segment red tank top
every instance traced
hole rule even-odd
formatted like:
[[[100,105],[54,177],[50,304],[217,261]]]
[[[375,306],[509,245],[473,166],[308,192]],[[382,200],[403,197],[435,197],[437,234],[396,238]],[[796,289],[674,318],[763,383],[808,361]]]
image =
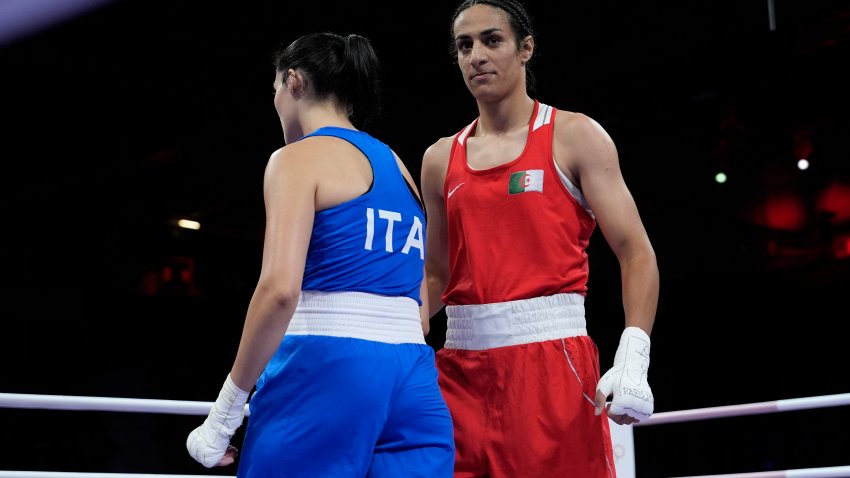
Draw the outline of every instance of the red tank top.
[[[447,213],[450,279],[442,297],[446,305],[459,305],[491,303],[545,296],[561,293],[586,293],[589,270],[586,249],[596,224],[595,219],[567,189],[555,166],[552,145],[556,109],[536,101],[524,150],[516,160],[485,170],[474,170],[467,165],[466,140],[477,125],[478,118],[456,135],[452,146],[443,190]]]

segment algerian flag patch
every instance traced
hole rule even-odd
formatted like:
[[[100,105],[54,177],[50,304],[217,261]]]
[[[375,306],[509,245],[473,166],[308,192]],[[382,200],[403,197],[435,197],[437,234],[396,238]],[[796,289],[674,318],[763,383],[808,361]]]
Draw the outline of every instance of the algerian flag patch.
[[[534,191],[538,192],[542,192],[543,188],[543,170],[536,169],[511,173],[509,183],[509,194],[515,194]]]

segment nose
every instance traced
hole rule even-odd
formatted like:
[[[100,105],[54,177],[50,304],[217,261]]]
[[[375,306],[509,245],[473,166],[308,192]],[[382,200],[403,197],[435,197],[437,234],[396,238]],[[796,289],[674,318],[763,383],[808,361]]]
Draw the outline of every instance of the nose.
[[[472,45],[470,53],[469,58],[470,63],[475,66],[479,66],[487,61],[486,50],[483,44],[479,41],[474,41]]]

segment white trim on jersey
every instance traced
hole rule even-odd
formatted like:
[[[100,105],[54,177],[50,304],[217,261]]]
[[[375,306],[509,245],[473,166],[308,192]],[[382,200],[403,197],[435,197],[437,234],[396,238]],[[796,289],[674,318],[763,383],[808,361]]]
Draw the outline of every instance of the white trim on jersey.
[[[532,130],[535,131],[542,126],[550,123],[552,115],[553,108],[551,106],[541,103],[540,102],[539,107]]]
[[[468,125],[458,136],[458,141],[461,146],[465,146],[465,141],[472,127],[475,123],[476,122],[473,122]]]
[[[595,219],[595,216],[588,203],[579,188],[573,184],[560,168],[553,157],[554,166],[562,182],[568,191],[581,205],[590,216]]]

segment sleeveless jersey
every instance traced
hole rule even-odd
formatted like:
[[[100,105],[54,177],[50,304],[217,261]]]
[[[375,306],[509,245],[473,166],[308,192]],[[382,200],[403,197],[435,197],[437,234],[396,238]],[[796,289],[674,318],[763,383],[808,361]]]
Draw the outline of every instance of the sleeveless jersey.
[[[490,169],[476,171],[468,166],[465,142],[475,129],[478,118],[457,134],[453,141],[443,190],[447,214],[450,277],[442,298],[446,305],[481,304],[516,300],[563,293],[586,293],[589,270],[586,249],[596,224],[595,219],[567,189],[555,164],[552,145],[556,109],[536,101],[529,127],[524,151],[514,160]]]
[[[323,127],[306,136],[333,136],[346,140],[359,149],[369,160],[373,173],[373,181],[369,191],[358,197],[328,209],[316,213],[304,271],[302,290],[333,291],[357,291],[389,296],[406,296],[416,300],[421,306],[420,287],[423,278],[425,217],[422,207],[411,191],[396,162],[394,155],[388,146],[364,132],[336,127]]]

